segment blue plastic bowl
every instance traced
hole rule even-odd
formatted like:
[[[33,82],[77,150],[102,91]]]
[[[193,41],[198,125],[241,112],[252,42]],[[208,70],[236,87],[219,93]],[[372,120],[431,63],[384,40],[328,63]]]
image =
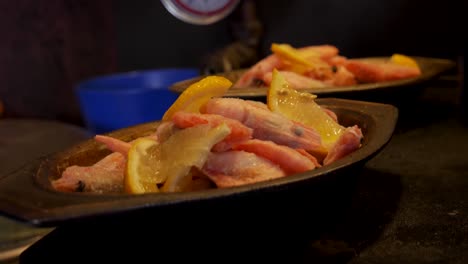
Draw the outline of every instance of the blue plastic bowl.
[[[76,90],[82,115],[87,129],[96,134],[100,134],[126,127],[156,120],[160,120],[165,112],[177,98],[178,94],[169,90],[170,85],[176,82],[198,76],[199,74],[198,69],[187,68],[179,69],[162,69],[145,71],[133,72],[103,76],[81,82],[77,85]]]

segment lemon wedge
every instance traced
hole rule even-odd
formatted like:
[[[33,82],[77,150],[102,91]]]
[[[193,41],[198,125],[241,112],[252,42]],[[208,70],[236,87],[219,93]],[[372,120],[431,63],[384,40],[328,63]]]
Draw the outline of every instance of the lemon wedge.
[[[391,56],[390,61],[391,62],[396,64],[410,67],[419,68],[419,66],[415,60],[408,56],[396,53]]]
[[[134,141],[128,153],[126,170],[124,175],[124,188],[126,193],[136,194],[152,192],[158,192],[159,190],[156,184],[164,182],[162,177],[158,173],[158,167],[160,167],[160,162],[158,158],[160,150],[158,142],[148,138],[139,138]]]
[[[161,155],[161,174],[168,176],[162,188],[163,192],[174,192],[181,191],[179,187],[181,182],[186,182],[186,178],[192,167],[201,169],[214,145],[224,139],[231,131],[229,127],[224,123],[213,128],[208,125],[200,125],[184,129],[179,131],[162,144]]]
[[[305,92],[300,92],[292,88],[281,73],[274,69],[272,75],[272,81],[267,94],[267,104],[270,110],[274,112],[280,113],[290,119],[301,123],[317,130],[321,137],[323,146],[328,149],[335,143],[344,131],[344,127],[340,125],[321,108],[315,101],[316,95]]]
[[[226,78],[219,76],[207,76],[199,81],[190,85],[187,89],[182,92],[176,100],[171,106],[164,114],[162,120],[166,121],[171,119],[174,113],[181,110],[189,112],[199,112],[201,107],[208,101],[212,98],[216,97],[220,97],[224,95],[228,89],[232,86],[232,82]]]
[[[300,66],[304,66],[309,68],[313,68],[315,66],[314,65],[304,58],[301,53],[290,45],[288,44],[281,44],[273,43],[271,47],[272,52],[282,59],[287,61],[293,64],[299,64]]]

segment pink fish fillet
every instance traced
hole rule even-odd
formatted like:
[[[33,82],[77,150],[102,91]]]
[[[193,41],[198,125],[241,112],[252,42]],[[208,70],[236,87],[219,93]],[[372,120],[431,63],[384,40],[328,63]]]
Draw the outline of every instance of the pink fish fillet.
[[[281,60],[274,54],[272,54],[258,62],[245,72],[242,75],[235,83],[232,88],[241,88],[251,86],[256,79],[262,80],[265,73],[270,72],[275,68],[280,68],[282,64]]]
[[[388,81],[397,80],[416,77],[422,73],[419,68],[400,65],[391,63],[377,62],[368,62],[356,60],[349,60],[344,64],[347,70],[354,74],[355,78],[360,82],[365,83],[370,83]]]
[[[208,158],[202,170],[219,188],[223,188],[243,185],[284,177],[286,174],[279,166],[268,160],[255,154],[242,151],[228,151],[226,152],[211,153]]]
[[[252,129],[246,126],[237,120],[231,119],[220,115],[212,114],[203,114],[191,113],[179,111],[174,114],[172,120],[176,126],[183,129],[184,128],[190,127],[201,124],[209,124],[213,127],[215,127],[223,123],[224,123],[231,129],[231,133],[222,141],[218,143],[213,147],[213,151],[224,151],[230,149],[233,144],[241,142],[252,138]]]
[[[351,126],[353,127],[348,127],[333,146],[324,160],[324,166],[344,157],[349,154],[353,152],[360,147],[361,141],[363,135],[361,129],[357,126]]]
[[[322,145],[320,135],[312,128],[307,127],[295,122],[293,122],[280,114],[269,111],[266,107],[258,107],[258,102],[254,103],[250,103],[249,101],[235,98],[212,98],[205,106],[204,111],[209,114],[217,114],[240,121],[245,125],[253,129],[253,138],[264,140],[269,140],[281,145],[285,145],[295,149],[299,148],[304,149],[310,152],[314,155],[320,155],[327,152]]]
[[[309,77],[301,75],[297,73],[289,71],[279,71],[284,77],[289,84],[295,89],[301,89],[318,88],[322,88],[326,86],[323,81],[313,79]],[[263,76],[263,80],[268,87],[271,84],[272,78],[272,72],[268,72]]]
[[[256,139],[252,139],[238,144],[234,146],[233,150],[241,150],[253,153],[257,155],[265,158],[280,166],[288,175],[302,172],[315,169],[315,164],[308,158],[297,151],[293,149],[286,146],[276,144],[270,141],[265,141]]]
[[[98,162],[91,166],[79,166],[75,165],[69,167],[62,173],[62,177],[56,180],[52,181],[52,185],[56,190],[66,192],[83,192],[106,193],[118,193],[123,191],[123,185],[124,171],[126,160],[124,156],[118,152],[114,152]]]

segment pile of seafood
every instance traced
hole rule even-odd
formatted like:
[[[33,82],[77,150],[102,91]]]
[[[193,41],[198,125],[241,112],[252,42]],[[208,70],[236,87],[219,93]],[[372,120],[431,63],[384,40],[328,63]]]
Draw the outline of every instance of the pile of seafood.
[[[345,127],[340,125],[336,114],[328,109],[321,107],[312,100],[316,97],[308,93],[301,93],[288,87],[283,75],[278,73],[276,78],[282,78],[275,86],[275,91],[270,92],[269,103],[211,95],[209,85],[214,87],[221,77],[207,77],[187,89],[167,112],[155,131],[150,135],[128,142],[104,135],[96,135],[95,140],[105,145],[112,152],[91,166],[72,165],[66,168],[60,178],[53,180],[52,185],[58,192],[118,193],[176,192],[201,190],[211,188],[227,188],[285,177],[326,166],[342,158],[360,148],[363,134],[358,126]],[[288,103],[283,106],[277,105],[287,99],[300,98],[299,103],[306,103],[317,113],[307,117],[316,123],[316,127],[294,119],[296,105]],[[228,80],[222,80],[226,89],[233,85]],[[304,110],[306,106],[298,105]],[[292,114],[288,115],[290,109]]]
[[[295,48],[288,44],[279,44],[273,43],[271,47],[272,54],[261,60],[251,67],[238,79],[233,88],[262,87],[268,87],[271,82],[273,69],[278,69],[295,89],[303,89],[350,86],[368,83],[375,83],[414,78],[421,75],[421,70],[416,61],[411,57],[397,53],[385,60],[350,59],[339,54],[339,50],[336,46],[330,45],[320,45]]]

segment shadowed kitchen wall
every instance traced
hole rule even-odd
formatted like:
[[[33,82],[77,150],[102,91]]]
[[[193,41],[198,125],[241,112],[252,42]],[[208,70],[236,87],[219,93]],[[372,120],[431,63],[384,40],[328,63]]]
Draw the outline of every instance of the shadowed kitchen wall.
[[[4,106],[4,117],[21,117],[55,119],[75,123],[82,123],[77,102],[73,90],[73,85],[81,80],[95,76],[116,71],[115,30],[112,9],[112,0],[49,0],[45,1],[29,0],[17,0],[13,1],[0,1],[0,100]]]

